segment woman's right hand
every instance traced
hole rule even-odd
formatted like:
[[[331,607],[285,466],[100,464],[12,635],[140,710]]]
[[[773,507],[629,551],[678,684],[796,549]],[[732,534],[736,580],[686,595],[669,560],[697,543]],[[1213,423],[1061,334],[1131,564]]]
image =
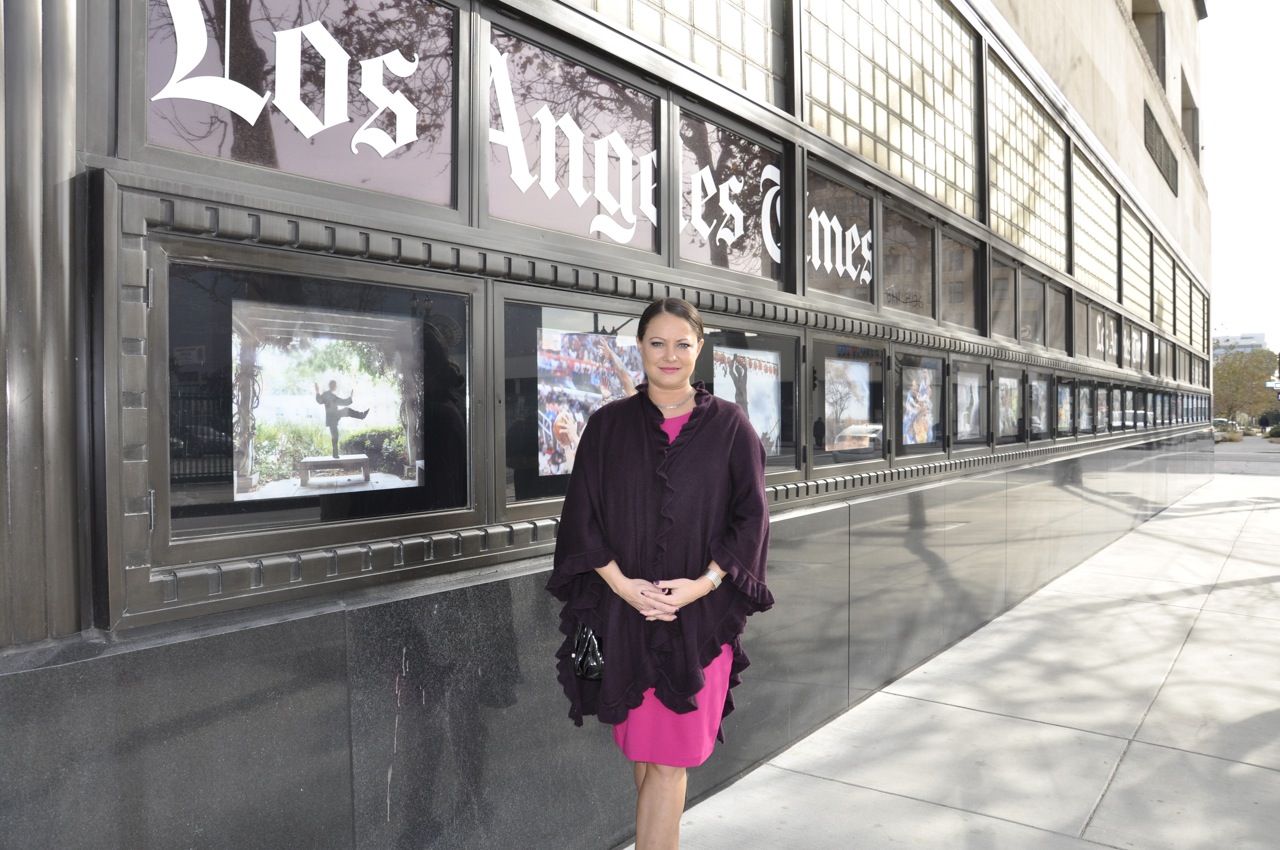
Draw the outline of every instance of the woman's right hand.
[[[615,561],[595,571],[606,581],[612,591],[623,599],[649,621],[675,621],[678,607],[645,593],[647,589],[651,594],[654,588],[653,583],[640,579],[627,578],[622,573]]]

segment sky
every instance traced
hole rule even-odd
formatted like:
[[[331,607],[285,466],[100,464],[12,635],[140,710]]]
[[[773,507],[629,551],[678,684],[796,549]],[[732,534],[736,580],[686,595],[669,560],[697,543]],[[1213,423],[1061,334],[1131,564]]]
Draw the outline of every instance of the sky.
[[[1280,197],[1280,159],[1275,148],[1280,139],[1280,116],[1276,107],[1280,70],[1280,3],[1275,0],[1207,0],[1208,17],[1199,24],[1201,75],[1199,101],[1201,112],[1201,166],[1208,192],[1212,223],[1211,326],[1213,336],[1263,332],[1272,351],[1280,349],[1280,277],[1268,266],[1280,237],[1272,211]]]

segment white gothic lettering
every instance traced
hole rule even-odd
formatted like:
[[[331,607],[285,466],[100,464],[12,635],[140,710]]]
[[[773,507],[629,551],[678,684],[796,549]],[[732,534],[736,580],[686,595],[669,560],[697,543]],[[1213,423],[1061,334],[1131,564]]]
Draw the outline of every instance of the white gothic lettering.
[[[276,109],[308,139],[326,130],[350,121],[347,85],[351,57],[319,20],[275,33],[275,92],[258,93],[231,79],[228,48],[222,76],[194,75],[195,70],[205,59],[209,44],[199,0],[166,0],[171,15],[176,45],[173,74],[151,101],[175,98],[195,100],[226,109],[250,124],[255,124],[274,93]],[[361,93],[376,109],[353,135],[350,147],[354,154],[360,144],[368,144],[382,157],[417,140],[417,110],[401,92],[389,90],[383,81],[384,73],[406,79],[419,67],[417,54],[409,61],[397,50],[378,57],[361,60]],[[318,115],[302,101],[301,88],[304,39],[323,60],[325,80]],[[387,132],[371,125],[388,109],[395,116],[396,134],[393,139]],[[233,32],[228,19],[223,32]],[[226,16],[231,14],[230,2],[225,4]]]
[[[872,280],[872,232],[870,228],[860,235],[856,222],[845,229],[838,217],[811,206],[809,212],[811,253],[807,261],[816,270],[823,270],[841,277],[847,276],[858,285],[870,285]]]
[[[497,112],[497,126],[490,126],[489,143],[506,149],[509,166],[509,177],[523,195],[536,183],[548,200],[564,188],[579,208],[594,200],[602,211],[590,221],[589,232],[602,234],[620,244],[628,244],[634,237],[639,214],[656,225],[657,211],[653,200],[657,189],[657,150],[637,155],[616,130],[602,138],[591,139],[593,170],[589,182],[586,172],[586,135],[569,113],[556,117],[545,104],[532,116],[538,127],[539,149],[538,177],[531,172],[525,149],[508,66],[508,56],[489,44],[489,87]],[[557,132],[567,141],[567,185],[562,185],[558,177]],[[638,168],[639,198],[633,188]],[[617,175],[617,189],[611,185],[614,170]],[[616,168],[610,168],[611,159],[616,159]]]

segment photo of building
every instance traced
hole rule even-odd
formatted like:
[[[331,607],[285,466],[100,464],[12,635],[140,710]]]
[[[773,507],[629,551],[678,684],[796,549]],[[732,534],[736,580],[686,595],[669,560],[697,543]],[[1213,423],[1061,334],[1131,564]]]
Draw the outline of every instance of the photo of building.
[[[34,0],[3,4],[3,271],[0,280],[0,371],[5,377],[0,558],[0,845],[25,846],[500,847],[603,848],[628,842],[634,793],[600,724],[574,729],[556,681],[557,607],[545,587],[576,437],[589,415],[639,382],[635,323],[651,299],[678,295],[702,310],[709,340],[695,378],[742,405],[766,443],[773,609],[747,631],[753,664],[715,760],[690,775],[690,799],[709,793],[975,630],[1199,485],[1212,474],[1209,201],[1199,167],[1197,23],[1208,14],[1203,0],[461,0],[397,3],[292,0]],[[566,829],[565,799],[591,799]]]

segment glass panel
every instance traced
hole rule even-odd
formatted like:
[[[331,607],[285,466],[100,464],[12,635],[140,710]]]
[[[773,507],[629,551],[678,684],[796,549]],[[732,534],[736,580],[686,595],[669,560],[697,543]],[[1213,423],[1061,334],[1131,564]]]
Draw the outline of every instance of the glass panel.
[[[1075,391],[1074,382],[1067,380],[1059,380],[1057,384],[1055,435],[1059,437],[1070,436],[1074,433],[1074,409],[1073,404]]]
[[[1109,430],[1111,419],[1109,390],[1104,386],[1097,386],[1095,392],[1095,417],[1096,429],[1098,433],[1104,433]]]
[[[1077,404],[1077,432],[1081,434],[1091,434],[1094,429],[1093,402],[1093,390],[1089,384],[1082,383],[1078,385]]]
[[[995,371],[996,376],[997,402],[997,442],[1004,443],[1022,442],[1026,439],[1023,398],[1023,381],[1021,372],[997,367]]]
[[[1188,345],[1193,341],[1191,317],[1192,313],[1191,301],[1193,290],[1190,279],[1181,267],[1177,267],[1175,277],[1177,339]]]
[[[1158,329],[1168,334],[1172,334],[1174,330],[1174,266],[1172,257],[1157,240],[1154,244],[1153,255],[1153,294],[1154,298],[1152,320]]]
[[[766,449],[766,471],[793,470],[799,466],[795,426],[797,414],[795,400],[799,341],[795,338],[707,327],[704,334],[705,346],[694,373],[694,381],[704,381],[709,390],[719,397],[735,402],[746,412]]]
[[[872,302],[872,251],[871,204],[869,199],[848,188],[813,171],[809,171],[807,181],[805,282],[809,289],[838,295],[865,303]]]
[[[1053,400],[1050,395],[1050,379],[1046,376],[1033,374],[1029,378],[1028,384],[1029,390],[1029,435],[1032,440],[1043,439],[1048,437],[1054,421],[1052,415],[1052,404]]]
[[[1073,160],[1072,175],[1073,179],[1074,229],[1074,271],[1076,279],[1086,287],[1113,300],[1117,300],[1118,260],[1117,195],[1090,164],[1078,154]]]
[[[933,229],[895,211],[886,209],[883,214],[885,235],[884,248],[885,306],[926,317],[933,317],[932,277]]]
[[[898,380],[900,392],[901,428],[899,435],[898,455],[941,450],[943,446],[943,402],[942,359],[910,355],[900,355],[898,359]]]
[[[513,501],[564,496],[577,439],[590,415],[610,400],[631,395],[643,380],[641,356],[634,337],[636,316],[508,303],[504,312],[507,499]]]
[[[1047,112],[1041,108],[1005,65],[992,53],[989,68],[987,98],[990,139],[991,227],[995,232],[1052,267],[1066,271],[1067,221],[1066,194],[1066,145],[1064,135]]]
[[[664,46],[674,54],[760,100],[779,106],[785,104],[787,52],[785,46],[787,4],[781,0],[721,0],[715,3],[665,2],[650,0],[585,0],[581,4],[639,35],[644,40]]]
[[[1136,400],[1140,399],[1140,394],[1135,399],[1135,392],[1131,389],[1124,389],[1124,427],[1129,429],[1140,427],[1144,424],[1141,420],[1144,414],[1135,407]]]
[[[488,212],[498,218],[649,251],[657,250],[657,166],[656,131],[657,99],[541,48],[494,29],[489,54],[490,71]]]
[[[1101,360],[1106,359],[1107,347],[1107,314],[1096,306],[1091,305],[1089,309],[1089,341],[1088,354],[1090,358]]]
[[[1123,206],[1121,221],[1122,257],[1121,273],[1122,277],[1121,301],[1134,315],[1148,321],[1151,317],[1151,267],[1152,257],[1150,232],[1128,207]]]
[[[941,239],[939,270],[942,320],[974,330],[979,330],[977,290],[978,249],[944,235]]]
[[[813,344],[816,355],[812,365],[813,410],[823,412],[813,423],[814,466],[821,466],[863,460],[878,460],[884,458],[884,357],[884,350],[853,345],[818,341]]]
[[[1045,284],[1023,273],[1021,285],[1019,336],[1022,343],[1044,344],[1045,298]]]
[[[680,118],[681,154],[681,211],[679,247],[680,258],[776,281],[782,279],[781,225],[782,221],[781,154],[712,123],[684,113]]]
[[[1132,427],[1126,420],[1125,411],[1123,404],[1122,390],[1114,387],[1111,391],[1111,424],[1112,430],[1120,430],[1125,427]]]
[[[1091,357],[1090,334],[1091,336],[1088,302],[1077,298],[1074,302],[1074,357]]]
[[[996,261],[992,263],[991,280],[991,291],[992,334],[1012,338],[1016,337],[1017,320],[1015,290],[1015,268]]]
[[[469,503],[469,298],[455,294],[176,262],[169,268],[169,455],[172,526],[175,536],[237,529],[304,524],[467,507]]]
[[[203,3],[151,0],[147,50],[147,137],[150,144],[440,204],[452,204],[454,52],[455,11],[428,1],[410,4],[317,4],[296,0],[236,0],[207,0]],[[222,50],[227,30],[232,34],[230,51]]]
[[[975,217],[977,208],[976,36],[961,14],[948,4],[925,0],[870,4],[853,0],[831,0],[825,3],[802,3],[801,31],[805,36],[803,68],[805,118],[815,129],[963,215]]]
[[[987,410],[989,393],[986,366],[956,362],[954,366],[954,443],[959,444],[985,444],[988,439],[988,415]]]
[[[1046,291],[1046,324],[1045,343],[1047,347],[1064,353],[1067,349],[1067,314],[1069,297],[1066,291],[1049,284]]]

